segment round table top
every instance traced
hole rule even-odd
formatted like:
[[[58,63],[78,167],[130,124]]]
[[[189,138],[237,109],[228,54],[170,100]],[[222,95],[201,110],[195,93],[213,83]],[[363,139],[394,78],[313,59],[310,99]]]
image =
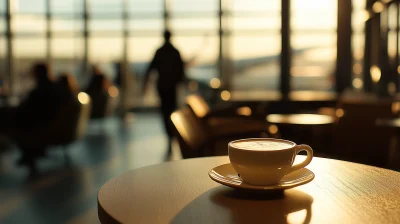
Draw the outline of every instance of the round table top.
[[[313,114],[271,114],[266,117],[267,122],[275,124],[284,124],[305,125],[321,125],[332,124],[335,122],[335,118],[331,116],[327,115]]]
[[[319,158],[315,157],[308,168],[315,173],[315,179],[310,183],[276,194],[264,194],[239,191],[219,184],[211,180],[208,176],[208,172],[213,168],[219,165],[229,163],[229,157],[208,157],[170,162],[146,167],[128,172],[107,182],[100,190],[98,194],[98,210],[99,218],[102,223],[246,223],[400,223],[400,173],[385,169],[343,161]],[[295,160],[303,160],[304,156],[297,156]]]

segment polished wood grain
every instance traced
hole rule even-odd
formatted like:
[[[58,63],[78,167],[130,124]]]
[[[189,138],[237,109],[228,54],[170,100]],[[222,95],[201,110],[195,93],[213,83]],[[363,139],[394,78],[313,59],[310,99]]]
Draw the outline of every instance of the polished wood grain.
[[[311,183],[278,193],[266,194],[237,191],[214,182],[208,176],[208,171],[214,167],[229,162],[228,157],[210,157],[177,161],[147,167],[131,171],[108,181],[100,190],[98,194],[98,209],[99,219],[103,223],[254,223],[400,223],[400,173],[380,168],[330,159],[314,158],[308,168],[315,173],[316,177]],[[297,156],[299,160],[305,158],[301,156]]]

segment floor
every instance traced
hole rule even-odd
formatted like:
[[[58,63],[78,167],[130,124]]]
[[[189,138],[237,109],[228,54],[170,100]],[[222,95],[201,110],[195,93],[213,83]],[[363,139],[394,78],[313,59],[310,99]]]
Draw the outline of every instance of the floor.
[[[97,193],[100,187],[111,178],[132,169],[180,158],[178,147],[175,142],[173,156],[166,158],[167,141],[161,125],[161,120],[157,113],[136,113],[130,115],[128,120],[123,122],[117,118],[110,118],[104,121],[94,121],[90,123],[87,135],[84,139],[69,146],[66,157],[61,148],[55,148],[50,150],[47,158],[41,159],[38,165],[40,173],[37,177],[29,177],[28,172],[25,168],[16,166],[15,162],[19,156],[18,150],[13,146],[6,148],[0,148],[0,223],[4,224],[13,223],[29,223],[33,224],[58,223],[99,223],[97,216]]]

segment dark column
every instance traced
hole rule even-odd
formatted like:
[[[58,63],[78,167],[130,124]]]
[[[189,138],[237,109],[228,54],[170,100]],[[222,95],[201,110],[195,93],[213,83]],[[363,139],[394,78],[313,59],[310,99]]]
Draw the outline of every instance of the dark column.
[[[395,2],[396,6],[397,9],[396,14],[397,21],[396,26],[396,49],[395,64],[396,78],[395,80],[397,93],[400,89],[400,76],[398,67],[400,62],[399,59],[399,38],[400,38],[399,34],[400,30],[399,31],[400,25],[400,11],[399,2]]]
[[[370,73],[370,69],[372,65],[371,51],[372,37],[372,29],[373,19],[371,18],[366,21],[365,28],[365,41],[364,56],[363,75],[364,91],[367,92],[372,92],[373,88],[372,81]],[[376,0],[367,0],[366,8],[367,12],[372,10],[372,6],[375,1]]]
[[[223,5],[222,0],[219,0],[219,9],[218,13],[219,17],[219,28],[218,32],[219,38],[219,48],[218,65],[219,76],[221,79],[221,77],[223,73],[223,35]]]
[[[164,29],[168,29],[170,28],[169,24],[170,14],[170,1],[168,0],[164,0],[164,14],[163,12],[164,20]]]
[[[6,3],[6,42],[7,47],[6,58],[6,76],[5,78],[8,82],[8,87],[11,93],[15,92],[14,91],[14,83],[13,62],[13,43],[12,45],[13,37],[13,33],[11,23],[12,18],[11,7],[11,1],[13,0],[7,0]]]
[[[47,47],[46,52],[46,60],[49,65],[51,64],[52,57],[51,52],[51,42],[52,38],[51,19],[52,19],[51,12],[51,0],[46,0],[46,43]]]
[[[84,4],[83,10],[84,28],[83,34],[84,36],[84,50],[82,74],[85,81],[89,74],[89,36],[90,38],[89,31],[89,0],[84,0],[83,4]]]
[[[290,90],[290,78],[291,58],[291,54],[290,35],[291,31],[290,24],[290,0],[281,0],[282,5],[281,28],[281,55],[280,59],[281,69],[280,86],[280,90],[284,98],[287,97]]]
[[[128,59],[129,45],[129,13],[128,8],[129,10],[129,5],[128,0],[123,0],[123,53],[122,60],[120,65],[118,65],[121,73],[120,82],[120,102],[121,100],[120,107],[120,117],[124,117],[128,109],[127,100],[128,96],[127,95],[127,91],[128,89],[134,87],[130,85],[134,83],[128,83],[128,76],[130,73],[130,68]]]
[[[352,31],[351,27],[352,7],[351,1],[347,0],[338,0],[337,25],[337,53],[336,76],[336,92],[339,93],[343,92],[345,89],[351,86],[352,65],[353,65],[352,57],[351,36]]]

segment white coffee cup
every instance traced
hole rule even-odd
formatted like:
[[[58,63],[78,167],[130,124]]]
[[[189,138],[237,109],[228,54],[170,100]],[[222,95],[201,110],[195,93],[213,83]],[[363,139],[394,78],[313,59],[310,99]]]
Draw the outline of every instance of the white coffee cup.
[[[229,156],[230,161],[234,169],[240,176],[244,182],[253,185],[264,185],[264,186],[276,184],[286,175],[290,173],[305,167],[311,162],[313,155],[313,151],[311,147],[307,145],[296,145],[296,143],[287,140],[268,138],[251,138],[232,141],[228,144]],[[299,164],[293,165],[294,160],[296,156],[301,151],[307,151],[307,158]]]

